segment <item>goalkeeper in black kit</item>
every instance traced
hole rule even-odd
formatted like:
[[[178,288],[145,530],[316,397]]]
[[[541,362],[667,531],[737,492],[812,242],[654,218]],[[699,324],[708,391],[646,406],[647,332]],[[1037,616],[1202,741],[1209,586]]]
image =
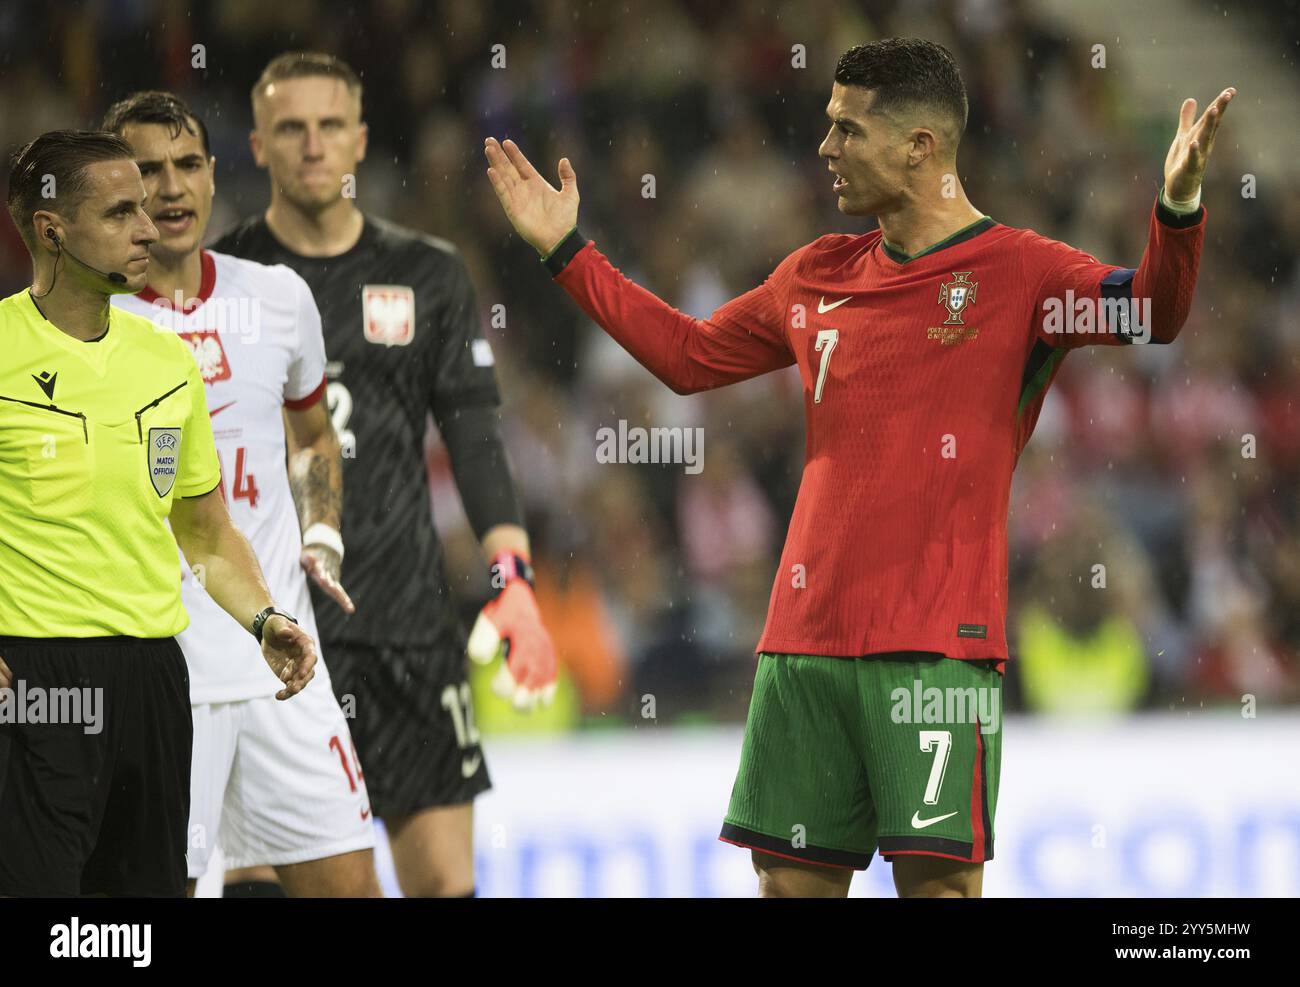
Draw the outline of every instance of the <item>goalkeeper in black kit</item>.
[[[470,657],[487,662],[506,654],[493,686],[522,709],[551,700],[558,664],[533,595],[529,543],[499,430],[499,396],[491,347],[481,335],[474,292],[464,264],[452,244],[361,213],[346,190],[366,151],[367,130],[361,116],[362,83],[348,66],[331,55],[297,52],[273,58],[253,89],[252,152],[271,177],[271,206],[222,238],[213,249],[264,263],[287,265],[307,280],[321,313],[327,354],[327,400],[344,455],[343,535],[335,546],[335,577],[348,588],[357,608],[351,617],[318,599],[320,631],[338,699],[356,712],[350,726],[375,813],[386,825],[400,887],[408,897],[473,895],[472,800],[491,786],[473,719],[466,658],[467,645],[445,577],[442,551],[431,518],[423,451],[426,417],[431,410],[446,445],[468,518],[490,562],[494,596],[481,613],[468,642]],[[264,881],[267,871],[226,875],[228,882]]]

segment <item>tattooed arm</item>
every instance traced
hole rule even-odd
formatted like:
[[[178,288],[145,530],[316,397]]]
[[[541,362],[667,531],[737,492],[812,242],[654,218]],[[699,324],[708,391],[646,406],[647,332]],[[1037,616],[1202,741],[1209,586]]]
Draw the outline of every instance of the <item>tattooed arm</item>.
[[[305,409],[284,411],[290,484],[304,536],[301,564],[314,581],[349,614],[356,612],[353,603],[339,582],[343,552],[341,536],[342,474],[340,445],[324,401],[320,401]]]

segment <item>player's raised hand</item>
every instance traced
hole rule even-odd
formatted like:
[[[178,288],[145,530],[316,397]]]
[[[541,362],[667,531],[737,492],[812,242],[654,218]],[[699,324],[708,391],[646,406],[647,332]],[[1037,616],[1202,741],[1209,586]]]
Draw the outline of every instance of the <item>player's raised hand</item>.
[[[1176,201],[1193,200],[1200,189],[1214,139],[1227,106],[1237,92],[1232,86],[1220,94],[1199,118],[1195,118],[1197,101],[1190,97],[1183,102],[1180,112],[1178,129],[1166,159],[1164,171],[1165,196]]]
[[[579,197],[575,172],[567,158],[560,159],[558,171],[561,186],[558,191],[539,174],[513,141],[507,139],[503,144],[490,137],[485,140],[485,152],[489,165],[487,174],[507,216],[520,236],[543,256],[549,254],[577,224]]]
[[[340,584],[341,559],[338,553],[328,546],[316,544],[303,546],[300,556],[300,565],[313,581],[347,614],[354,614],[356,609],[349,595]]]
[[[314,676],[314,668],[317,659],[315,647],[311,637],[296,624],[275,613],[267,620],[263,629],[262,650],[264,658],[271,669],[287,686],[275,695],[278,700],[285,700],[301,691]]]

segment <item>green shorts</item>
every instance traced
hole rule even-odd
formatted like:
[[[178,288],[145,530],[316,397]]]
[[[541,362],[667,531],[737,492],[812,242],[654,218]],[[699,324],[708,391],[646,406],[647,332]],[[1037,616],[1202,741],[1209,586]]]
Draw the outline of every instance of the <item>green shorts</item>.
[[[1002,678],[991,661],[963,661],[917,652],[854,658],[760,654],[738,771],[720,840],[776,855],[821,865],[865,869],[877,848],[884,858],[917,853],[976,863],[993,859],[993,826],[1000,767]]]

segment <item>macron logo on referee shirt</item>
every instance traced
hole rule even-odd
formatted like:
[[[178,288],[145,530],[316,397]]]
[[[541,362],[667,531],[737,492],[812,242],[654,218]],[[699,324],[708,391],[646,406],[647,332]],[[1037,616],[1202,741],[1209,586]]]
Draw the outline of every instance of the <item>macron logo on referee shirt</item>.
[[[39,375],[32,374],[33,379],[45,394],[48,400],[52,401],[58,374],[56,372],[52,374],[46,370]]]

